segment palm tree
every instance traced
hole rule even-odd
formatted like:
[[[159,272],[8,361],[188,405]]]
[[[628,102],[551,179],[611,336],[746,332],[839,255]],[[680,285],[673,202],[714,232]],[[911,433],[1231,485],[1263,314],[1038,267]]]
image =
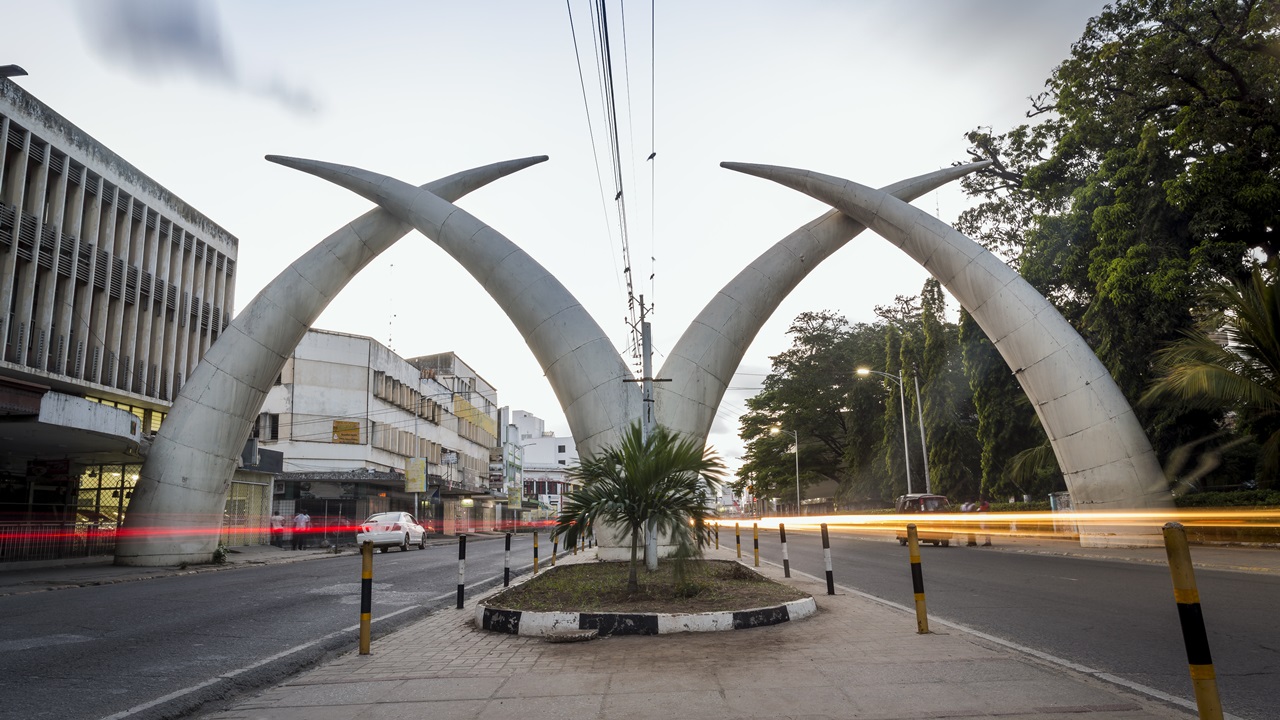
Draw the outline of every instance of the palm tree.
[[[1160,352],[1156,358],[1156,366],[1161,372],[1142,399],[1143,404],[1169,399],[1204,408],[1233,410],[1261,425],[1255,425],[1264,436],[1274,425],[1275,416],[1280,409],[1280,289],[1277,282],[1277,264],[1273,261],[1266,266],[1255,268],[1246,280],[1222,284],[1210,289],[1206,306],[1222,309],[1203,323],[1200,331],[1185,333],[1183,338]],[[1265,437],[1260,459],[1263,479],[1271,477],[1280,466],[1280,427]]]
[[[628,528],[632,540],[628,592],[638,592],[637,551],[643,529],[650,520],[655,520],[658,534],[670,534],[684,552],[699,552],[710,539],[710,491],[717,492],[726,468],[718,456],[693,439],[681,437],[660,426],[646,439],[638,423],[624,432],[620,442],[582,460],[568,474],[583,485],[568,497],[557,519],[555,535],[564,537],[565,545],[576,544],[580,535],[599,523],[615,523]]]

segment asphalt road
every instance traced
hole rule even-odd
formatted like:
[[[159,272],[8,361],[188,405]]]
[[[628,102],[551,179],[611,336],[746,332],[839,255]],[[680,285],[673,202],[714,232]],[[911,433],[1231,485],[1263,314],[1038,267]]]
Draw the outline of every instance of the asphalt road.
[[[181,717],[198,709],[211,710],[239,694],[267,687],[308,666],[358,646],[360,555],[347,554],[294,563],[244,567],[232,570],[0,597],[0,718],[7,720],[96,720],[119,717],[141,720]],[[379,637],[436,609],[455,607],[458,563],[456,543],[374,555],[373,653]],[[485,579],[501,583],[504,544],[502,538],[472,536],[467,547],[468,588]],[[512,558],[532,559],[531,539],[518,536],[513,542]]]
[[[995,548],[922,546],[921,550],[928,616],[961,624],[1012,643],[1110,674],[1191,701],[1193,697],[1168,567],[1116,561],[1006,552]],[[1280,717],[1280,625],[1275,622],[1280,576],[1200,569],[1195,573],[1225,712],[1256,720]],[[833,575],[836,583],[897,604],[914,607],[908,550],[893,540],[831,536]],[[819,534],[788,532],[788,551],[793,568],[821,578],[825,571]],[[761,558],[781,564],[781,549],[776,532],[761,532]],[[750,562],[751,539],[749,532],[743,538],[744,561]],[[904,631],[915,631],[914,617],[904,617]],[[949,628],[933,623],[933,632],[949,632]],[[726,537],[732,548],[732,530]]]

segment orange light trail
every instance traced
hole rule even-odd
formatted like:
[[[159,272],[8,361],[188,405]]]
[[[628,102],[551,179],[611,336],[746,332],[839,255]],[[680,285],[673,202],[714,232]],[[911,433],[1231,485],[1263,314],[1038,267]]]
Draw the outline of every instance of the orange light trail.
[[[1157,536],[1161,527],[1170,521],[1180,523],[1190,531],[1229,529],[1267,535],[1273,540],[1280,535],[1280,508],[1261,509],[1192,509],[1168,511],[1080,512],[934,513],[803,516],[768,516],[760,518],[723,518],[719,521],[758,523],[762,529],[776,530],[779,524],[785,524],[788,530],[818,530],[823,523],[833,530],[853,530],[874,535],[891,535],[904,530],[908,524],[915,524],[919,530],[960,534],[982,534],[1054,538],[1073,538],[1082,533],[1132,533]]]

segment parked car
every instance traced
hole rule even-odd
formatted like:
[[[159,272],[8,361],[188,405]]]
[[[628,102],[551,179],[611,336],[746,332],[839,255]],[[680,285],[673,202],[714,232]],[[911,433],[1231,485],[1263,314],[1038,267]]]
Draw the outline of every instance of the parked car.
[[[941,495],[916,493],[897,497],[895,505],[898,514],[931,513],[944,513],[953,512],[948,499]],[[948,547],[953,535],[950,531],[921,528],[922,523],[917,522],[917,536],[920,543],[928,542],[936,546],[940,544],[944,547]],[[901,545],[906,545],[908,541],[905,528],[897,531],[896,536]]]
[[[390,547],[397,546],[403,551],[407,551],[411,544],[416,544],[419,549],[424,549],[427,531],[409,512],[383,512],[374,514],[361,523],[360,530],[356,535],[356,543],[359,547],[366,541],[370,542],[382,552],[386,552]]]

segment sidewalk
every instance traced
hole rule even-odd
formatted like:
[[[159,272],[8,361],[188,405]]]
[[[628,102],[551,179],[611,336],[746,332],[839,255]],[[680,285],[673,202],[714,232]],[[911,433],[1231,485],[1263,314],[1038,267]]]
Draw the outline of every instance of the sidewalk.
[[[1194,717],[1191,713],[1087,676],[1019,654],[971,635],[940,626],[927,635],[917,634],[913,615],[840,590],[828,597],[823,583],[803,575],[784,581],[778,568],[766,565],[760,569],[768,576],[798,586],[815,597],[820,611],[813,618],[781,625],[728,632],[603,638],[581,643],[556,643],[477,630],[473,625],[475,598],[462,610],[447,609],[391,635],[374,639],[371,655],[348,654],[226,710],[205,716],[210,720],[395,720],[399,719],[558,720],[565,718],[806,718],[1003,718],[1015,720],[1066,717],[1087,720],[1148,720]],[[708,554],[721,559],[733,559],[733,550],[725,548]],[[560,562],[583,562],[595,553],[563,557]]]

